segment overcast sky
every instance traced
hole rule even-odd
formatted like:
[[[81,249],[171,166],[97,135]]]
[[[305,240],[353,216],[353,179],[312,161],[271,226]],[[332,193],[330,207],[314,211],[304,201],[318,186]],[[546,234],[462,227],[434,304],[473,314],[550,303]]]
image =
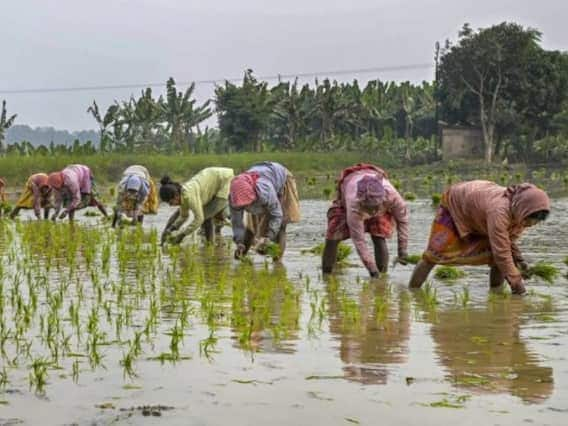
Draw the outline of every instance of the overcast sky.
[[[301,0],[95,0],[3,0],[0,18],[0,90],[42,89],[165,82],[171,75],[178,81],[206,80],[239,77],[246,68],[252,68],[257,75],[291,74],[432,63],[434,42],[454,38],[465,21],[475,28],[489,26],[506,20],[537,28],[543,32],[543,47],[568,51],[568,32],[566,28],[568,0]],[[73,130],[95,128],[97,124],[85,111],[94,98],[104,109],[115,99],[126,99],[133,93],[137,95],[141,89],[95,90],[57,93],[0,94],[0,99],[7,99],[9,113],[18,113],[17,123]],[[342,80],[380,78],[386,80],[432,80],[433,69],[419,68],[411,70],[340,76]],[[212,85],[200,84],[197,90],[198,99],[205,100],[212,95]],[[155,88],[156,95],[164,89]]]

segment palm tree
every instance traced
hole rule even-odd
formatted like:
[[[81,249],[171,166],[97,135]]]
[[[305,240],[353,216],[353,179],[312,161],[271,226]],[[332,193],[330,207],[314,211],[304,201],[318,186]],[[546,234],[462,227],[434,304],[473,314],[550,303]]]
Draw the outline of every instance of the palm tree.
[[[2,102],[2,108],[0,116],[0,156],[4,156],[6,151],[6,146],[4,141],[5,139],[5,131],[12,126],[17,116],[17,114],[12,115],[10,118],[7,118],[6,102],[4,99]]]

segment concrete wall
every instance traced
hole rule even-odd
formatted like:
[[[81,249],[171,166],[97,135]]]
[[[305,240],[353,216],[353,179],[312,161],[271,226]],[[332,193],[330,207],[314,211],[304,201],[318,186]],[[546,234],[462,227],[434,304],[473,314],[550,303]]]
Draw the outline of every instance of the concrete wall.
[[[443,160],[470,158],[483,158],[483,138],[481,129],[475,128],[447,127],[443,127],[441,130],[442,144],[442,152]]]

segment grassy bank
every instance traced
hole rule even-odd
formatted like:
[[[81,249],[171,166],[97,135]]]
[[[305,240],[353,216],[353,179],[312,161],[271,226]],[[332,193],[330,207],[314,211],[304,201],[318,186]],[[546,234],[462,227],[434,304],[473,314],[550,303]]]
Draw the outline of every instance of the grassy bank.
[[[433,193],[442,192],[448,185],[462,180],[475,179],[487,179],[505,185],[526,181],[534,182],[556,195],[564,193],[568,187],[568,174],[562,169],[555,170],[550,168],[539,167],[529,168],[524,165],[514,165],[504,166],[500,164],[488,165],[478,161],[442,162],[418,166],[403,166],[391,163],[386,164],[374,154],[350,152],[329,153],[281,152],[272,153],[242,153],[226,155],[181,155],[103,154],[95,155],[43,156],[39,155],[26,157],[10,156],[0,159],[0,173],[8,182],[9,192],[13,193],[21,190],[28,176],[39,171],[49,172],[61,169],[68,164],[81,163],[91,167],[98,183],[103,186],[110,186],[118,181],[124,169],[133,164],[143,164],[148,168],[154,177],[158,179],[165,174],[182,181],[186,180],[203,168],[211,166],[224,166],[233,168],[237,173],[246,169],[252,164],[265,160],[277,161],[289,168],[296,175],[302,198],[330,198],[334,192],[334,181],[341,169],[358,162],[372,162],[386,168],[391,180],[399,190],[410,198],[413,194],[420,197],[430,197]]]

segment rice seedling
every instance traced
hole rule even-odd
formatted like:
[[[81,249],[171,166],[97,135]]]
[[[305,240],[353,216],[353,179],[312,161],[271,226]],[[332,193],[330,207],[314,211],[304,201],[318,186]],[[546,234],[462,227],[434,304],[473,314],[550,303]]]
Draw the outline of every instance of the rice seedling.
[[[443,265],[437,267],[435,273],[435,277],[440,280],[445,280],[449,281],[456,280],[465,276],[465,272],[457,267]]]
[[[560,274],[559,269],[552,264],[540,261],[535,264],[528,269],[527,274],[530,277],[536,277],[540,278],[549,284],[553,284]]]
[[[408,191],[409,192],[405,192],[403,196],[405,200],[409,201],[413,201],[417,199],[417,197],[415,193]]]
[[[337,249],[337,264],[345,264],[348,258],[352,252],[352,248],[346,244],[340,242]],[[324,247],[324,243],[321,243],[309,249],[305,249],[301,250],[301,254],[310,254],[317,255],[321,256],[323,252]]]
[[[434,193],[431,196],[432,207],[437,207],[440,205],[442,197],[442,194],[438,193]]]

